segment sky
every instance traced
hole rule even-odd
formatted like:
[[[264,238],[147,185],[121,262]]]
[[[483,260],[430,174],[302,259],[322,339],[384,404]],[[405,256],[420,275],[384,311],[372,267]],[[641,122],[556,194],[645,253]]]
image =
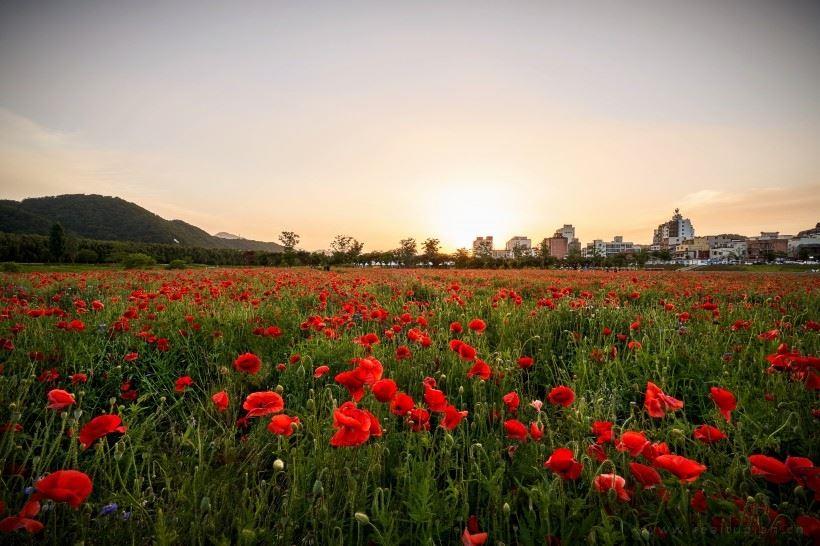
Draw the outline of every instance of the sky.
[[[730,232],[752,235],[764,230],[795,234],[820,220],[820,2],[759,1],[499,2],[347,2],[69,1],[5,0],[0,3],[0,198],[12,199],[68,193],[96,193],[123,197],[167,218],[188,221],[212,233],[225,231],[260,240],[274,240],[283,229],[300,233],[302,249],[325,249],[335,234],[350,234],[365,243],[365,251],[394,249],[403,237],[439,237],[445,250],[470,246],[475,235],[494,235],[498,246],[513,235],[527,235],[536,242],[571,222],[583,243],[620,235],[637,243],[650,243],[653,229],[679,207],[700,235]]]

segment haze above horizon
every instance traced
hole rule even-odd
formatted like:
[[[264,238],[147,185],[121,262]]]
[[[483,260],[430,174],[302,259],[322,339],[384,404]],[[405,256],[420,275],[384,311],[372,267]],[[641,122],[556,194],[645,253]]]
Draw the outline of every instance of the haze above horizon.
[[[0,4],[0,172],[0,198],[16,199],[73,192],[121,196],[169,219],[179,218],[215,233],[223,231],[272,242],[282,229],[298,232],[306,249],[324,248],[340,232],[365,242],[368,250],[394,248],[403,237],[440,237],[446,250],[469,246],[474,236],[492,234],[498,242],[519,234],[539,240],[569,222],[583,242],[620,235],[637,243],[648,243],[653,229],[678,206],[699,233],[799,232],[820,220],[820,9],[818,2],[556,3],[417,2],[413,3],[212,3],[38,2],[11,1]]]

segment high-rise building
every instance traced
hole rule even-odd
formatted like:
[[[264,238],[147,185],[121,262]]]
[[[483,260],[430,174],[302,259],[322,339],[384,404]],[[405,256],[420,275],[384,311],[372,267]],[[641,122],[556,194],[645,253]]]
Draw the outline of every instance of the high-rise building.
[[[472,246],[473,256],[488,256],[492,255],[493,249],[493,235],[488,235],[483,237],[479,236],[473,242]]]
[[[515,236],[506,242],[505,248],[507,257],[513,258],[517,255],[523,256],[532,254],[532,240],[525,236]]]
[[[580,241],[576,238],[574,225],[568,224],[564,224],[563,227],[556,230],[554,237],[559,235],[563,237],[567,240],[567,247],[565,255],[572,253],[580,253],[581,247]]]
[[[650,248],[653,250],[672,249],[687,240],[693,239],[695,235],[695,231],[691,222],[688,218],[684,219],[676,207],[673,217],[670,221],[660,224],[653,234],[653,242]]]

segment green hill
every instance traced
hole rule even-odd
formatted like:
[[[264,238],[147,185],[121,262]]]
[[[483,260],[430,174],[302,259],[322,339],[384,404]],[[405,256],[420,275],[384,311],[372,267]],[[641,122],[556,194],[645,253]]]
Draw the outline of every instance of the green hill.
[[[140,206],[117,197],[95,195],[74,194],[49,197],[30,198],[20,201],[0,200],[0,231],[12,233],[48,234],[50,227],[58,221],[68,232],[87,239],[131,241],[153,243],[176,244],[204,248],[218,248],[280,252],[283,248],[276,243],[239,239],[226,239],[213,236],[201,229],[180,220],[166,220]]]

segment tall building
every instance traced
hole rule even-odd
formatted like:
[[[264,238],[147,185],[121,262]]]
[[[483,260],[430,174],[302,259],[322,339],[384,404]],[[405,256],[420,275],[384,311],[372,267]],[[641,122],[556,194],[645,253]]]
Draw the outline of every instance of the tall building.
[[[517,251],[520,256],[532,254],[532,242],[528,237],[522,236],[515,236],[506,242],[505,248],[507,257],[515,257]]]
[[[654,230],[651,250],[673,249],[678,245],[687,240],[693,239],[695,235],[694,227],[688,218],[684,219],[677,208],[671,220],[661,224]]]
[[[554,236],[546,239],[550,256],[559,260],[566,258],[568,251],[569,239],[557,230]]]
[[[493,235],[488,235],[484,237],[478,236],[473,242],[472,246],[473,256],[488,256],[492,255],[493,249]]]
[[[556,231],[554,237],[561,235],[563,237],[567,240],[567,249],[565,255],[571,253],[580,253],[581,247],[580,241],[576,238],[574,225],[569,224],[565,224]]]

